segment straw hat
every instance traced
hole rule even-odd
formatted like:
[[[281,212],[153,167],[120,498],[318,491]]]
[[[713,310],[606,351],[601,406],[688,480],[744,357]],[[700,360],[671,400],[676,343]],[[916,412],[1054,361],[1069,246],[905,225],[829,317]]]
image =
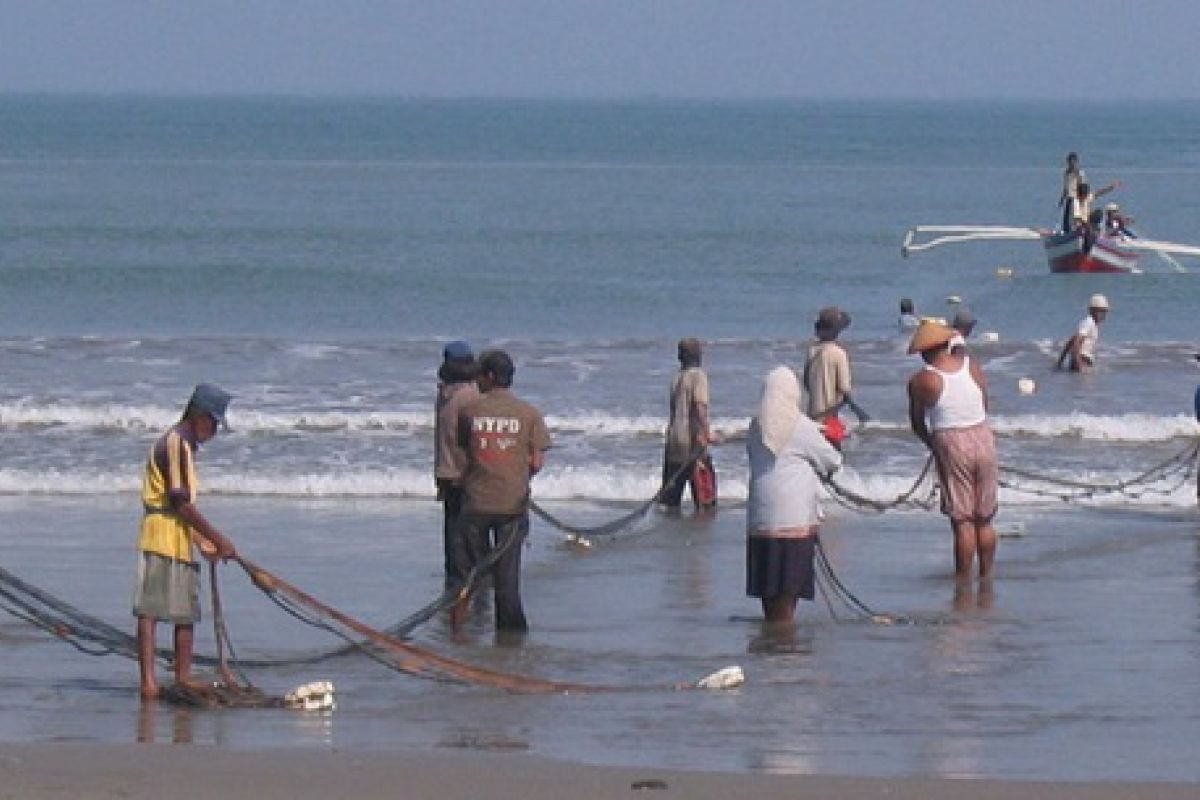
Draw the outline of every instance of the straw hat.
[[[910,342],[908,349],[909,354],[918,353],[946,345],[956,334],[955,330],[938,321],[924,319],[915,332]]]

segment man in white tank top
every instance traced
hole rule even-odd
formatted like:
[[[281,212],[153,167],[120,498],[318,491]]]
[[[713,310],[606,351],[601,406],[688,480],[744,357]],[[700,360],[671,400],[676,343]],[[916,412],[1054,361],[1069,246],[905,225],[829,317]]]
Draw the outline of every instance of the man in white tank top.
[[[942,489],[941,509],[950,519],[955,541],[954,547],[956,579],[962,584],[970,579],[973,562],[978,558],[978,575],[982,581],[991,577],[997,540],[992,520],[997,510],[998,464],[993,434],[986,420],[987,396],[986,380],[980,367],[965,351],[953,352],[951,345],[956,331],[943,324],[928,320],[922,322],[912,338],[908,353],[919,353],[927,365],[910,379],[908,386],[910,423],[913,431],[930,450],[935,460]]]

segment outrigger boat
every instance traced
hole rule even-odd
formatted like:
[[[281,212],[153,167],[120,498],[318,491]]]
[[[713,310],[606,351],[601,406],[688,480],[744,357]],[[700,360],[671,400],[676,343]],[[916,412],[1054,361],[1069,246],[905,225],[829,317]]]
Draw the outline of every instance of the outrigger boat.
[[[1086,248],[1082,231],[1065,232],[1022,227],[955,225],[951,226],[917,226],[907,231],[901,249],[904,258],[911,253],[930,249],[943,244],[973,241],[1004,240],[1038,240],[1042,242],[1051,273],[1141,273],[1140,258],[1143,253],[1154,252],[1176,271],[1187,271],[1173,256],[1200,257],[1200,247],[1100,233],[1095,236],[1090,248]]]

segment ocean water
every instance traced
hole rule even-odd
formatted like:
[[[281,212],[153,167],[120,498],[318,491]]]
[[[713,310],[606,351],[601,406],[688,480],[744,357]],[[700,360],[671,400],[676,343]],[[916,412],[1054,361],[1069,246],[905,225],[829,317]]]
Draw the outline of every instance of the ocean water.
[[[533,494],[560,516],[588,524],[615,518],[656,491],[667,390],[679,336],[701,337],[713,388],[723,509],[714,521],[650,519],[640,532],[587,557],[561,549],[556,531],[535,523],[525,587],[537,638],[518,650],[449,642],[434,622],[419,640],[471,659],[558,677],[581,669],[592,681],[652,681],[742,661],[761,682],[713,699],[638,694],[606,710],[584,699],[519,698],[448,686],[437,713],[416,706],[428,686],[349,658],[335,663],[351,694],[335,718],[198,714],[195,738],[253,745],[333,743],[521,747],[583,761],[847,773],[1198,779],[1182,745],[1198,734],[1194,685],[1196,591],[1195,486],[1168,475],[1139,493],[1105,493],[1069,504],[1012,488],[1002,494],[1001,528],[1023,535],[1005,543],[994,604],[967,612],[952,596],[944,520],[922,512],[866,516],[835,508],[826,527],[833,557],[855,586],[893,611],[925,614],[939,624],[887,628],[833,622],[811,607],[793,648],[756,645],[755,607],[741,596],[741,509],[747,474],[741,443],[763,376],[775,363],[799,364],[817,309],[837,303],[854,318],[843,337],[855,365],[856,397],[873,419],[855,431],[844,481],[873,497],[891,498],[911,485],[926,456],[907,428],[904,383],[917,366],[896,326],[898,299],[912,297],[920,314],[950,316],[957,296],[980,318],[974,349],[990,375],[993,420],[1005,465],[1085,484],[1131,479],[1187,450],[1195,440],[1197,263],[1145,259],[1140,276],[1051,276],[1037,242],[974,243],[901,258],[902,234],[914,224],[1053,225],[1065,151],[1078,150],[1092,184],[1124,181],[1116,195],[1145,237],[1200,245],[1200,104],[748,103],[0,97],[0,546],[5,566],[124,625],[141,464],[156,434],[176,418],[194,382],[215,381],[234,393],[233,429],[202,452],[203,503],[250,556],[380,625],[399,619],[437,593],[438,508],[431,500],[432,396],[441,344],[455,338],[508,349],[517,361],[516,391],[543,408],[556,442]],[[11,622],[0,633],[19,655],[3,667],[4,738],[130,738],[136,709],[130,664],[83,659]],[[1097,290],[1112,300],[1095,375],[1054,373],[1052,360]],[[278,631],[245,586],[233,599],[247,649],[273,652],[322,640]],[[1128,663],[1130,647],[1148,659],[1153,682]],[[777,737],[794,720],[806,733],[790,745]],[[1049,744],[1074,748],[1075,760],[1048,757]],[[1134,740],[1132,763],[1109,757]],[[1037,392],[1021,395],[1018,379],[1033,378]],[[1096,681],[1081,699],[1077,675]]]

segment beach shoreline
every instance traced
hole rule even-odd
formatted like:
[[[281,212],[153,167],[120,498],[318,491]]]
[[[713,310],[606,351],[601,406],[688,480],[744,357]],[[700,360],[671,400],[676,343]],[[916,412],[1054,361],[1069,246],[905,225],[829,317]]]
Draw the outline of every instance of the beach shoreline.
[[[213,797],[271,799],[275,798],[346,796],[365,798],[404,796],[407,800],[440,800],[484,796],[536,800],[577,796],[597,800],[635,796],[684,797],[702,800],[748,795],[767,800],[811,796],[833,800],[870,797],[939,799],[968,798],[1007,800],[1031,796],[1053,800],[1140,798],[1144,800],[1172,800],[1196,797],[1195,783],[1039,781],[918,777],[857,777],[690,771],[636,767],[584,765],[551,760],[526,753],[441,752],[277,749],[250,752],[195,744],[187,747],[147,744],[22,743],[0,745],[0,798],[102,798]]]

